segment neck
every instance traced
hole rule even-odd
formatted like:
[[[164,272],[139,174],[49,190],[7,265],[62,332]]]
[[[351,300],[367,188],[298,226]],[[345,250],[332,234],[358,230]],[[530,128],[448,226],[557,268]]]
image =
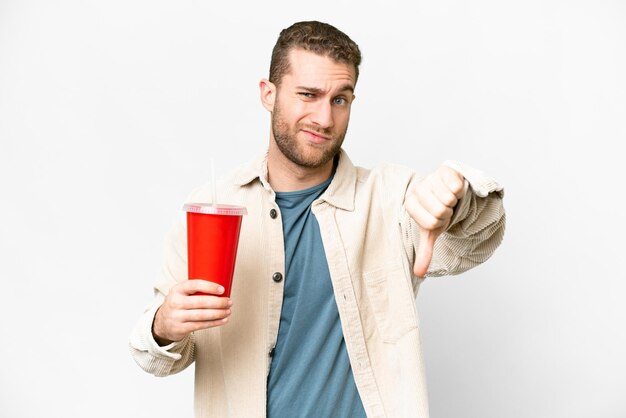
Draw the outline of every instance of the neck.
[[[267,161],[268,167],[268,180],[272,188],[276,192],[288,192],[306,189],[322,183],[328,179],[332,173],[334,163],[332,159],[327,163],[320,167],[313,168],[300,166],[285,157],[275,144],[271,143],[269,148]]]

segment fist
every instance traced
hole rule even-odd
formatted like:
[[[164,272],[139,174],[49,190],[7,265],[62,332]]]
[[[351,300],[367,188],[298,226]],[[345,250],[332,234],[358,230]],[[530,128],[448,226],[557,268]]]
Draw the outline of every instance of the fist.
[[[203,280],[185,280],[172,287],[161,306],[157,311],[153,323],[153,335],[158,345],[166,345],[172,342],[181,340],[191,332],[222,325],[228,322],[231,312],[232,301],[228,297],[221,297],[225,289],[218,284]]]
[[[405,200],[405,208],[417,225],[419,230],[419,242],[414,267],[414,274],[419,277],[424,277],[432,259],[434,245],[438,236],[448,228],[456,206],[458,202],[465,195],[464,177],[453,169],[446,166],[441,166],[434,172],[417,182],[408,190]]]

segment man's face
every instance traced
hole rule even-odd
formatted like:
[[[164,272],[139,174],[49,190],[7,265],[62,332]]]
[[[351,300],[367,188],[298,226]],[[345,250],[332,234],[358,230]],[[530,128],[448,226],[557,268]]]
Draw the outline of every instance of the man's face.
[[[339,63],[329,58],[299,49],[295,49],[290,52],[290,68],[288,73],[284,75],[277,91],[272,116],[272,135],[280,151],[291,161],[301,167],[318,168],[329,162],[338,152],[343,142],[348,126],[351,104],[354,99],[355,69],[351,64]]]

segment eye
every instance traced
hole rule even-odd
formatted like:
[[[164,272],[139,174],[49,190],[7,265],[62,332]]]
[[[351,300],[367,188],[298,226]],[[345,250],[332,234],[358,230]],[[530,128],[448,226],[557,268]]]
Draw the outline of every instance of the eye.
[[[345,105],[347,102],[348,101],[344,98],[342,97],[338,97],[333,99],[333,103],[337,105]]]
[[[310,99],[315,97],[316,96],[312,93],[308,92],[301,92],[297,94],[305,98]]]

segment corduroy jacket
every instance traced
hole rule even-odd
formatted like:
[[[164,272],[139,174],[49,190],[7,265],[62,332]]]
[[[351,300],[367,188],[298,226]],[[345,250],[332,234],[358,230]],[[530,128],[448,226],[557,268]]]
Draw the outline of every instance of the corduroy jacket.
[[[423,279],[414,276],[412,268],[419,239],[418,228],[403,206],[408,187],[419,178],[413,170],[396,165],[382,165],[370,170],[354,166],[345,152],[341,151],[335,176],[328,188],[311,206],[319,224],[352,371],[367,416],[373,418],[428,418],[428,399],[416,304],[417,292]],[[243,219],[231,296],[233,303],[231,318],[226,325],[193,333],[181,341],[162,347],[153,340],[151,326],[156,311],[173,285],[187,278],[186,222],[182,210],[165,242],[163,266],[154,286],[155,299],[140,318],[130,337],[130,347],[133,358],[144,371],[160,376],[177,373],[195,362],[195,413],[198,418],[228,417],[239,418],[265,417],[267,384],[271,355],[278,333],[284,282],[272,280],[275,273],[284,274],[284,245],[280,211],[267,178],[267,156],[263,155],[220,180],[217,187],[220,203],[246,206],[248,213]],[[505,223],[502,186],[483,173],[457,162],[445,162],[465,176],[467,192],[457,205],[449,229],[438,238],[427,277],[459,274],[487,260],[503,239]],[[211,202],[210,184],[191,192],[187,202]]]

